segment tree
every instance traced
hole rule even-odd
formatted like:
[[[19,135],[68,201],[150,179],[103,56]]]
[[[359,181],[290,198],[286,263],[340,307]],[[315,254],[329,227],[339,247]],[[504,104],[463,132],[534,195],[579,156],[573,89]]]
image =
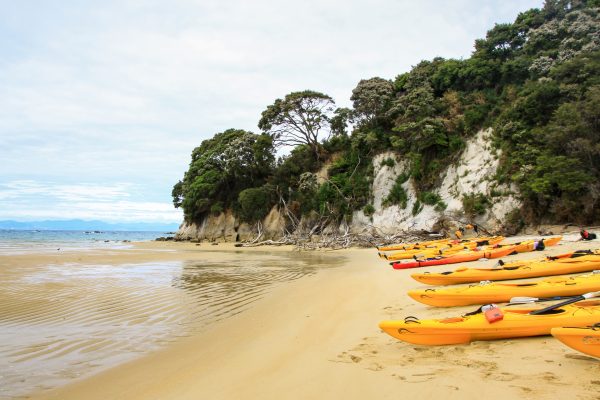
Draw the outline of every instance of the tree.
[[[258,135],[242,130],[230,129],[224,132],[216,134],[213,138],[203,141],[192,153],[192,160],[183,180],[175,184],[172,192],[174,205],[183,208],[186,221],[198,221],[210,212],[218,209],[235,208],[239,193],[246,188],[261,186],[272,173],[274,165],[273,147],[271,138],[266,135]]]
[[[311,148],[318,160],[319,156],[319,141],[321,133],[330,131],[330,123],[335,107],[335,103],[331,97],[319,92],[306,90],[299,92],[294,92],[286,95],[284,99],[278,99],[264,111],[258,125],[261,130],[272,137],[275,145],[293,146],[306,144]]]
[[[385,113],[390,108],[394,95],[394,87],[393,82],[377,77],[366,80],[361,80],[352,92],[351,100],[353,101],[353,106],[358,120],[361,125],[369,125],[381,120]]]

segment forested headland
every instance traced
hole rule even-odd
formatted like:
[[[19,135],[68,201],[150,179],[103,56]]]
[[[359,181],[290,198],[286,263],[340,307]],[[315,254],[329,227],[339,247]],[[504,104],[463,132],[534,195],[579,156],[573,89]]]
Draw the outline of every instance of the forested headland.
[[[446,206],[437,189],[445,169],[457,161],[467,142],[483,129],[491,129],[491,151],[498,154],[499,162],[495,174],[488,177],[499,189],[461,196],[465,216],[483,215],[495,200],[506,194],[500,188],[511,186],[517,188],[520,207],[507,215],[507,224],[513,227],[544,223],[568,223],[587,224],[600,222],[600,0],[548,0],[541,9],[532,9],[518,15],[513,23],[498,24],[489,30],[485,38],[476,40],[474,52],[469,59],[445,59],[440,57],[424,61],[395,77],[374,77],[361,80],[352,91],[352,109],[338,107],[329,95],[313,90],[296,91],[275,100],[257,118],[258,132],[230,129],[216,134],[193,150],[189,169],[172,190],[174,206],[183,208],[186,223],[199,223],[209,216],[228,211],[241,221],[256,225],[275,207],[285,210],[285,217],[293,224],[309,217],[321,229],[331,224],[350,223],[356,210],[368,216],[375,212],[372,188],[374,176],[373,160],[376,155],[391,151],[409,167],[397,177],[381,206],[407,207],[408,196],[404,184],[410,179],[415,190],[412,212],[417,214],[423,205],[432,205],[442,214]],[[276,150],[283,145],[294,146],[289,155],[277,159]],[[383,161],[393,165],[396,161],[390,158]]]

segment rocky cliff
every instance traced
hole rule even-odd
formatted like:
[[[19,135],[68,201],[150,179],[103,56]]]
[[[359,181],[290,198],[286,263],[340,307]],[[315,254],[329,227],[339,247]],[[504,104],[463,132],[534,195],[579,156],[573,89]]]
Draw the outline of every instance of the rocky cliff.
[[[373,164],[372,204],[375,212],[366,215],[364,211],[355,211],[349,229],[354,232],[375,231],[384,234],[392,234],[399,231],[424,230],[430,231],[442,228],[451,230],[460,225],[468,222],[475,223],[489,231],[498,231],[502,230],[509,216],[521,207],[516,187],[498,184],[493,178],[499,165],[500,153],[491,146],[491,129],[480,131],[468,142],[456,162],[448,166],[439,178],[441,183],[433,193],[442,200],[437,205],[423,204],[419,201],[415,184],[411,177],[401,184],[407,199],[405,204],[397,204],[387,205],[385,201],[399,176],[408,172],[409,162],[392,152],[384,152],[374,157]],[[230,211],[204,219],[200,225],[183,223],[180,227],[176,237],[180,239],[191,239],[215,241],[232,241],[249,240],[257,236],[257,229],[245,223],[240,223]],[[284,234],[286,227],[286,220],[275,206],[260,226],[261,240],[274,239]],[[476,210],[465,210],[467,199],[479,199],[481,207]]]

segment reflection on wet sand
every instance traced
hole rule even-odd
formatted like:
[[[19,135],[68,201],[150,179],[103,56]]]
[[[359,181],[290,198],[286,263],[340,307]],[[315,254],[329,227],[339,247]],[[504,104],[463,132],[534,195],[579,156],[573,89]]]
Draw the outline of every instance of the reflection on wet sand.
[[[338,265],[336,258],[312,254],[279,254],[231,252],[221,254],[220,262],[170,262],[115,265],[94,265],[70,264],[22,267],[17,269],[0,269],[0,372],[0,398],[10,398],[24,395],[32,391],[56,386],[81,375],[86,375],[158,348],[180,336],[185,336],[207,327],[212,323],[244,311],[276,285],[313,274],[320,268]]]

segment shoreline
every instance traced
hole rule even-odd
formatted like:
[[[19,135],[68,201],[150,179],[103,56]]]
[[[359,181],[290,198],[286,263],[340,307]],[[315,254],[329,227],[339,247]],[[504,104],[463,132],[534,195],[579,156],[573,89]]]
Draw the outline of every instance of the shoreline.
[[[78,381],[44,392],[33,393],[29,399],[186,399],[209,398],[213,399],[256,398],[266,399],[337,398],[361,399],[373,397],[397,398],[400,393],[424,398],[442,396],[452,399],[474,398],[482,394],[495,399],[511,396],[518,398],[552,399],[562,395],[584,399],[596,398],[600,383],[597,378],[600,368],[598,361],[579,354],[550,337],[472,343],[468,345],[436,347],[415,346],[400,342],[380,332],[377,323],[383,319],[399,319],[411,314],[423,318],[458,315],[475,307],[438,309],[415,303],[406,294],[406,290],[422,286],[408,277],[411,271],[396,271],[377,257],[376,249],[346,249],[323,252],[343,258],[342,265],[278,286],[247,310],[211,325],[208,329],[169,344],[164,348]],[[284,247],[237,248],[225,245],[213,246],[165,242],[135,243],[132,249],[81,255],[58,254],[52,262],[110,263],[201,259],[206,253],[249,252],[260,254],[294,251]],[[595,248],[596,242],[569,242],[548,249],[541,254],[557,254],[576,248]],[[541,257],[540,252],[519,254],[521,259]],[[450,270],[456,266],[429,267],[433,271]],[[474,266],[494,264],[491,260],[469,264]],[[33,257],[31,265],[44,261]]]

